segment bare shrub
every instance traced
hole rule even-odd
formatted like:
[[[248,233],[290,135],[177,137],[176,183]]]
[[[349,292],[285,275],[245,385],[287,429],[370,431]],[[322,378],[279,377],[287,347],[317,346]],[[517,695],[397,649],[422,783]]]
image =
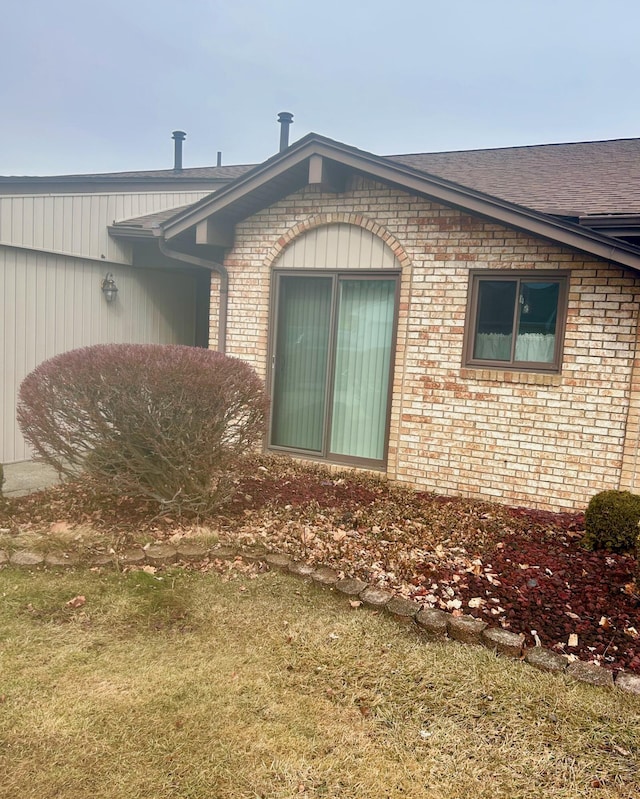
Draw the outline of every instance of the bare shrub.
[[[213,351],[182,346],[120,344],[99,345],[66,352],[40,364],[22,383],[19,394],[18,421],[37,458],[55,467],[62,475],[75,476],[83,472],[102,481],[106,490],[122,495],[145,496],[158,501],[163,506],[202,512],[211,510],[232,496],[233,472],[243,455],[252,450],[263,435],[267,404],[262,383],[249,364]]]

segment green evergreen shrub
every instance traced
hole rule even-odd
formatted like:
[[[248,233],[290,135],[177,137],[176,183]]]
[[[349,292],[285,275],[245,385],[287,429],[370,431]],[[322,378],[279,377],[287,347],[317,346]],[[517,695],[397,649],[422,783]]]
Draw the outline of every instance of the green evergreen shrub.
[[[583,545],[589,549],[608,549],[614,551],[626,551],[634,549],[638,537],[640,520],[640,496],[624,491],[608,490],[596,494],[590,501],[585,514],[585,534],[583,538]]]
[[[162,507],[207,512],[228,499],[233,491],[234,472],[243,456],[252,450],[263,436],[267,405],[262,382],[249,364],[213,351],[193,347],[125,344],[121,345],[98,345],[64,353],[42,363],[24,379],[19,392],[18,421],[37,458],[55,467],[62,475],[73,476],[84,473],[100,480],[105,489],[115,494],[148,497],[158,501]]]

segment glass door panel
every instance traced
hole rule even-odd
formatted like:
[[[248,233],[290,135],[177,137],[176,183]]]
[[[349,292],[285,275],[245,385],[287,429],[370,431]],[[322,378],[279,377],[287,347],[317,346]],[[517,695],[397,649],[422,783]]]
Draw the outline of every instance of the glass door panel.
[[[335,360],[331,423],[330,451],[336,454],[382,461],[384,456],[395,298],[395,280],[339,280],[338,313],[335,350]]]
[[[279,287],[272,421],[272,445],[319,452],[323,451],[328,357],[329,347],[333,282],[331,277],[305,277],[281,276]]]

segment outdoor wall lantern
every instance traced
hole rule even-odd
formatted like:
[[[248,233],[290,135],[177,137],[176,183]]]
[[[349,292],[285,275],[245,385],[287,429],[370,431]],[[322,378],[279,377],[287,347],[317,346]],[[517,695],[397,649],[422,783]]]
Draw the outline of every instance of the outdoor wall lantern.
[[[115,299],[118,291],[118,288],[116,284],[112,273],[107,273],[102,283],[101,288],[107,302],[110,303]]]

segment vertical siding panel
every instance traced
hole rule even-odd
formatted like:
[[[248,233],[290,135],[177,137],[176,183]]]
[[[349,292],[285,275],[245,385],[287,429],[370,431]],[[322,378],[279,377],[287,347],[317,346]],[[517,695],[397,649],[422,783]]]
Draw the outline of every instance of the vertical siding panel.
[[[5,198],[0,198],[0,242],[9,240],[8,214],[9,214],[10,205]]]
[[[72,235],[70,247],[70,252],[82,252],[83,242],[83,213],[85,205],[84,198],[74,195],[71,199],[71,215]]]
[[[346,268],[349,263],[349,255],[351,247],[351,227],[340,223],[335,232],[338,250],[337,261],[337,266],[340,268]],[[358,264],[354,264],[354,268],[358,268]]]
[[[205,196],[210,192],[195,192],[156,192],[124,194],[64,194],[58,195],[10,196],[0,197],[0,242],[95,258],[99,258],[103,255],[108,259],[128,263],[128,250],[108,236],[107,228],[113,222],[191,203]]]
[[[316,228],[315,261],[320,268],[326,267],[328,250],[327,243],[328,232],[325,226],[320,228]]]
[[[25,243],[33,247],[37,246],[38,238],[44,228],[45,222],[45,199],[40,196],[33,198],[33,204],[32,227],[30,234],[29,241]]]
[[[74,196],[66,196],[61,199],[61,217],[60,221],[62,246],[60,249],[64,252],[74,252],[73,245],[74,247]]]
[[[20,253],[23,262],[21,270],[23,275],[24,283],[24,295],[23,299],[24,303],[25,322],[23,331],[25,343],[25,364],[30,363],[36,363],[36,336],[37,332],[36,323],[36,313],[34,299],[38,290],[38,279],[37,268],[27,268],[25,253]],[[18,334],[21,334],[19,328],[16,328]]]
[[[347,251],[343,266],[347,268],[362,268],[365,266],[360,259],[363,229],[355,226],[346,226],[345,235],[348,241]]]
[[[102,195],[91,198],[91,206],[92,210],[91,219],[91,232],[89,253],[95,257],[94,248],[100,249],[102,229],[105,224],[111,224],[111,220],[109,220],[107,202],[108,198]]]
[[[280,268],[371,269],[398,269],[398,262],[392,251],[382,240],[366,229],[353,225],[338,223],[318,227],[302,235],[289,244],[277,261]]]
[[[42,230],[36,232],[34,239],[34,246],[44,248],[44,242],[52,240],[54,223],[54,202],[55,198],[50,197],[48,198],[44,198],[44,222]]]
[[[4,228],[4,236],[5,240],[10,241],[12,236],[13,216],[13,202],[8,202],[6,205],[5,221]]]
[[[15,311],[17,298],[15,291],[15,275],[16,271],[15,258],[11,258],[4,271],[3,290],[4,294],[3,333],[4,342],[3,347],[5,351],[1,364],[3,378],[6,374],[6,384],[3,391],[3,419],[2,430],[3,438],[14,446],[13,422],[10,401],[16,390],[15,383],[17,371],[15,367]]]
[[[374,266],[373,253],[374,247],[371,235],[365,235],[369,232],[362,229],[360,229],[359,252],[359,263],[363,269],[374,269],[379,267]]]
[[[3,377],[0,386],[0,463],[25,459],[29,454],[15,422],[15,405],[20,381],[39,363],[59,352],[94,343],[113,341],[132,341],[194,344],[196,281],[188,274],[154,271],[137,272],[125,266],[117,270],[116,262],[127,264],[132,249],[109,238],[107,228],[114,220],[146,214],[196,201],[209,192],[194,192],[148,192],[125,196],[121,194],[81,195],[77,194],[0,197],[0,242],[35,248],[30,252],[0,247],[0,297],[2,316],[0,323],[0,373]],[[113,271],[120,290],[116,303],[108,306],[100,290],[101,282],[107,271]],[[90,262],[46,253],[47,249],[99,258],[106,255],[106,263]]]
[[[295,239],[287,246],[278,259],[279,268],[315,269],[399,269],[397,260],[391,249],[380,239],[369,231],[358,226],[345,224],[331,224],[311,230]]]
[[[9,267],[8,262],[4,264],[0,264],[0,298],[2,301],[2,315],[0,318],[0,329],[2,344],[0,348],[0,374],[7,376],[0,383],[0,442],[7,441],[7,436],[9,432],[7,407],[9,407],[8,399],[9,389],[8,383],[10,378],[6,364],[6,350],[7,330],[10,323],[8,316],[7,287],[7,274]],[[0,203],[0,220],[4,210]],[[0,234],[3,231],[0,225]]]
[[[21,239],[23,231],[22,225],[23,221],[23,212],[24,198],[21,197],[14,203],[12,211],[11,228],[11,239]]]
[[[65,196],[58,196],[53,198],[54,211],[53,228],[53,249],[57,251],[64,251],[64,226]],[[49,249],[46,240],[43,244],[43,249]]]
[[[12,396],[17,394],[21,380],[21,365],[27,362],[26,321],[26,270],[24,266],[24,255],[14,251],[14,283],[15,287],[14,304],[14,320],[13,331],[14,345],[13,362],[10,370],[12,374]],[[21,437],[18,430],[14,411],[11,418],[13,446],[17,446]]]
[[[19,383],[38,363],[60,352],[91,344],[105,342],[176,343],[193,344],[195,331],[195,282],[192,276],[183,273],[146,270],[140,273],[128,267],[112,268],[120,290],[115,304],[107,304],[100,289],[103,272],[102,264],[36,253],[29,253],[0,247],[0,299],[3,304],[0,326],[0,373],[4,375],[0,388],[2,415],[0,422],[0,463],[25,459],[29,454],[15,423],[15,408]]]

